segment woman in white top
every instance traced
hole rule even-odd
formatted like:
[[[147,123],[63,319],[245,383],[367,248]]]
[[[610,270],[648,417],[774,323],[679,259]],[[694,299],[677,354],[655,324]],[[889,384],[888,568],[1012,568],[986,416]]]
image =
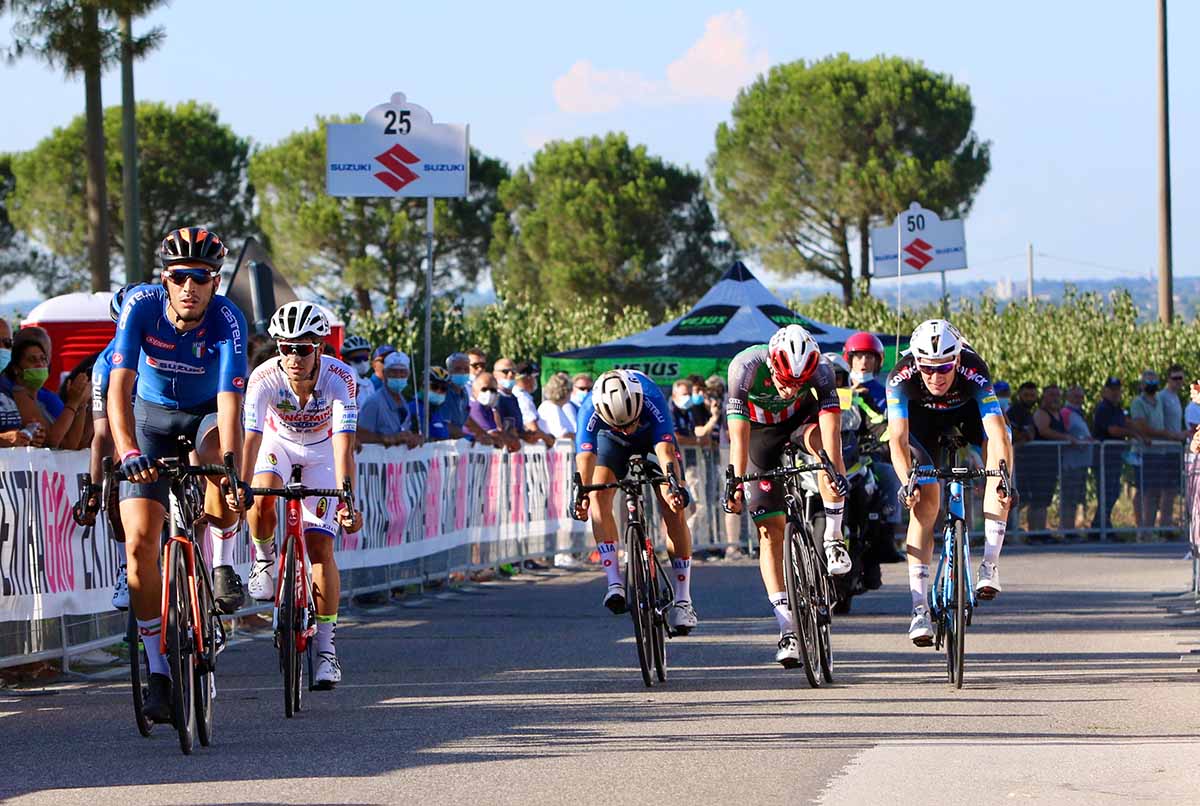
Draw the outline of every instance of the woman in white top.
[[[560,372],[554,374],[546,383],[543,389],[543,400],[538,409],[538,426],[540,430],[551,434],[557,439],[574,439],[577,409],[569,399],[571,391],[571,379],[566,373]]]

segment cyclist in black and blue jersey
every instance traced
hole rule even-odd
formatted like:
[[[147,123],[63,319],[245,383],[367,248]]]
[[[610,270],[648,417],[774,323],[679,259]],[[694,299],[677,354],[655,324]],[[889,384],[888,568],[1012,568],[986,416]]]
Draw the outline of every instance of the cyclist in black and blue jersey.
[[[120,485],[120,516],[125,530],[130,598],[151,669],[145,713],[157,722],[170,720],[170,682],[168,665],[159,652],[161,577],[158,560],[160,536],[168,502],[168,482],[158,476],[155,460],[176,456],[178,436],[189,437],[204,463],[218,463],[225,451],[241,456],[243,393],[247,375],[245,318],[235,305],[216,293],[226,248],[216,234],[198,226],[170,231],[160,246],[162,286],[144,285],[129,291],[121,309],[111,360],[107,406],[115,450],[128,481]],[[222,612],[234,612],[244,599],[241,583],[228,558],[238,529],[238,511],[247,502],[222,492],[215,480],[210,479],[206,491],[209,537],[213,548],[214,596]]]
[[[939,438],[955,427],[970,445],[982,448],[986,467],[997,470],[1002,460],[1012,467],[1012,438],[994,392],[989,367],[949,322],[937,319],[921,323],[912,334],[909,351],[889,374],[887,386],[888,424],[891,458],[902,485],[906,486],[914,465],[931,468],[940,458],[935,455]],[[913,611],[908,637],[918,646],[931,646],[934,636],[928,606],[928,578],[933,549],[933,534],[940,507],[941,490],[936,479],[922,479],[911,497],[900,499],[912,512],[908,532],[908,562]],[[1000,478],[988,477],[984,502],[985,546],[975,589],[980,599],[992,599],[1001,591],[998,562],[1004,538],[1010,501],[1000,488]]]
[[[575,445],[577,466],[583,485],[615,482],[625,477],[631,456],[644,456],[657,462],[664,474],[683,481],[673,422],[665,396],[655,383],[643,373],[632,370],[611,370],[600,376],[578,410]],[[672,635],[686,635],[699,623],[690,597],[691,537],[684,510],[689,502],[683,492],[672,493],[666,484],[655,488],[667,534],[667,545],[672,567],[673,604],[666,615]],[[614,489],[593,492],[579,504],[574,516],[585,521],[591,509],[594,537],[608,584],[603,604],[616,614],[627,610],[626,593],[618,562],[617,527],[613,514]]]

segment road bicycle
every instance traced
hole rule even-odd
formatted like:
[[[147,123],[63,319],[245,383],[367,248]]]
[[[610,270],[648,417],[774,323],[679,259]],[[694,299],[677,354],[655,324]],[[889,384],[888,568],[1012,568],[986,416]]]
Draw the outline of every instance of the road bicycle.
[[[350,479],[344,479],[342,489],[306,488],[301,482],[303,466],[294,465],[289,483],[280,488],[250,488],[251,495],[280,497],[286,501],[285,533],[278,559],[273,617],[274,642],[279,654],[280,671],[283,677],[284,707],[285,717],[290,718],[301,709],[304,669],[306,665],[310,691],[314,689],[314,638],[317,625],[311,566],[304,533],[302,503],[308,497],[334,498],[349,506],[353,506]]]
[[[812,525],[815,517],[823,508],[819,493],[805,489],[801,483],[801,475],[821,471],[836,479],[837,472],[824,449],[819,452],[819,462],[809,463],[801,462],[802,450],[790,442],[784,449],[780,468],[737,477],[731,464],[726,471],[725,507],[727,511],[736,490],[742,484],[766,480],[783,482],[786,508],[784,551],[784,577],[790,612],[797,627],[802,666],[811,687],[816,688],[833,681],[834,662],[831,635],[832,612],[836,599],[835,587],[828,573],[823,546],[818,546]]]
[[[641,674],[646,687],[652,686],[654,676],[662,683],[666,680],[666,639],[668,635],[666,613],[674,601],[673,589],[654,548],[646,523],[645,510],[646,488],[651,485],[667,483],[670,494],[687,495],[674,474],[664,475],[655,464],[637,456],[630,458],[628,474],[625,479],[608,483],[584,485],[578,472],[574,477],[577,506],[590,492],[617,488],[625,493],[626,519],[623,541],[626,555],[625,584],[628,597],[628,609],[632,618]]]
[[[216,691],[214,674],[217,656],[224,647],[226,636],[215,601],[211,573],[196,537],[205,522],[204,495],[198,476],[223,476],[232,489],[237,489],[237,475],[232,452],[224,454],[222,465],[188,463],[193,446],[185,436],[178,437],[177,456],[155,460],[159,474],[169,481],[169,514],[164,524],[161,555],[162,585],[160,651],[167,660],[171,676],[172,723],[178,733],[181,751],[191,755],[197,738],[202,746],[210,745],[213,734],[213,703]],[[127,623],[132,691],[136,724],[143,737],[149,735],[152,726],[143,709],[150,673],[131,606]],[[114,468],[111,456],[103,460],[104,480],[101,501],[108,505],[109,484],[126,480],[123,470]]]
[[[931,590],[930,614],[935,628],[934,648],[945,648],[948,680],[955,688],[962,689],[963,681],[966,631],[970,624],[977,601],[971,570],[968,518],[971,481],[982,478],[998,476],[1001,494],[1010,496],[1011,484],[1006,462],[1002,460],[996,470],[955,466],[959,450],[967,444],[960,434],[951,433],[939,439],[939,452],[943,460],[939,468],[915,468],[903,492],[906,497],[911,496],[920,478],[936,479],[942,482],[942,499],[945,515],[941,555]]]

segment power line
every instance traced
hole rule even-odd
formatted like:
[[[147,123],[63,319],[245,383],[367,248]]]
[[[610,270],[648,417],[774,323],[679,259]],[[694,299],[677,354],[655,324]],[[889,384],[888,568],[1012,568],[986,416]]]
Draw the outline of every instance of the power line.
[[[1125,267],[1119,267],[1087,261],[1057,256],[1041,252],[1036,252],[1037,256],[1051,260],[1081,266],[1117,272],[1139,276],[1145,272]]]

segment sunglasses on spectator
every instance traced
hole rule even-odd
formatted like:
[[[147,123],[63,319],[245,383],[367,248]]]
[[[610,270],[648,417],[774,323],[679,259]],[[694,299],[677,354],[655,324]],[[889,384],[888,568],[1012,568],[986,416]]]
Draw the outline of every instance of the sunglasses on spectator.
[[[479,391],[486,392],[498,392],[498,386],[490,386],[484,387]]]
[[[955,362],[952,361],[944,364],[928,365],[917,364],[917,368],[920,373],[924,375],[943,375],[952,372],[955,367]]]
[[[172,270],[163,273],[163,278],[168,281],[177,286],[183,286],[190,279],[194,284],[204,286],[214,281],[216,275],[207,271],[197,270]]]
[[[285,356],[292,355],[300,357],[307,357],[313,354],[317,350],[319,346],[311,342],[290,342],[280,341],[278,344],[278,350],[281,355]]]
[[[1170,381],[1180,381],[1180,382],[1184,380],[1184,375],[1173,375],[1168,377]]]

